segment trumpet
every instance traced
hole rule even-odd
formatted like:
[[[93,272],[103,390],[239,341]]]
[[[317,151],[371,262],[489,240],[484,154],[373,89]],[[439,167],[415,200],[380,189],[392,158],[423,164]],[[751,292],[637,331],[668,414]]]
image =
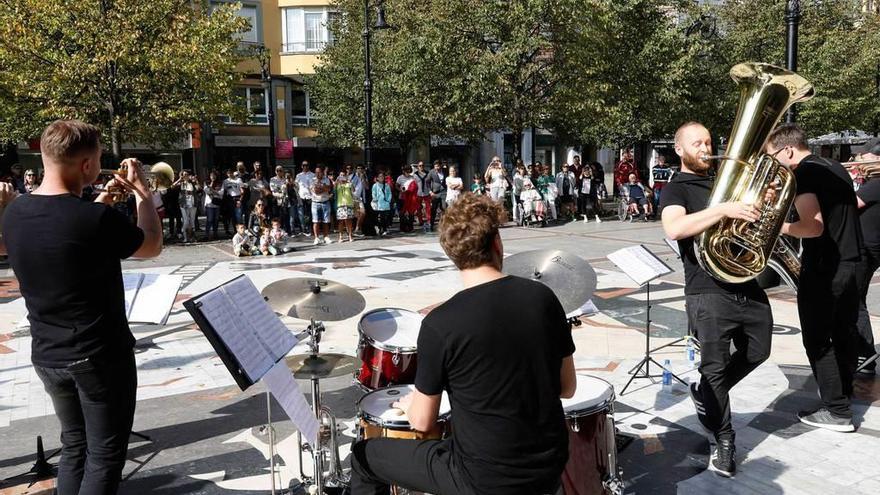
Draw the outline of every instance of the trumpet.
[[[849,170],[853,169],[857,169],[864,177],[869,178],[880,176],[880,160],[870,160],[860,161],[856,161],[848,162],[844,162],[841,164]]]
[[[174,170],[170,165],[164,162],[159,162],[152,166],[142,165],[143,171],[143,175],[148,181],[151,191],[159,192],[163,192],[169,188],[174,182]],[[110,196],[114,203],[123,202],[127,199],[129,193],[122,185],[116,185],[108,188],[106,191]],[[119,175],[123,177],[127,175],[127,167],[123,166],[118,169],[101,169],[100,173],[103,175]]]

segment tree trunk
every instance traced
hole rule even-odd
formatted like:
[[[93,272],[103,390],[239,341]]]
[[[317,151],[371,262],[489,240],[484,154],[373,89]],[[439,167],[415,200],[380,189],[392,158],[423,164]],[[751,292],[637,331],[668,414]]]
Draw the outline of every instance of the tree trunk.
[[[122,142],[121,137],[121,133],[119,129],[115,124],[111,123],[110,131],[111,143],[111,149],[113,157],[115,162],[121,162],[122,158],[122,153],[121,146]]]

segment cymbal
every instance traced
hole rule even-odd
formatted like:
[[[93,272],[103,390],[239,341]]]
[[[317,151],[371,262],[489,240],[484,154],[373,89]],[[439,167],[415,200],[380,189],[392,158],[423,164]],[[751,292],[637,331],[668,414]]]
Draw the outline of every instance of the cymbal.
[[[325,279],[309,278],[290,278],[271,283],[262,290],[262,294],[266,299],[271,308],[277,313],[305,320],[313,319],[319,321],[338,321],[347,319],[360,313],[365,309],[365,299],[358,291],[346,285]]]
[[[597,286],[597,276],[595,271],[589,263],[578,256],[559,250],[532,250],[509,256],[503,260],[503,272],[507,274],[522,277],[540,282],[549,287],[556,295],[562,305],[565,312],[569,313],[579,308],[592,298]]]
[[[307,354],[302,354],[292,355],[285,358],[286,365],[293,373],[295,378],[300,379],[308,379],[317,378],[321,379],[337,377],[345,375],[350,375],[360,366],[360,362],[357,358],[348,355],[332,353],[322,353],[314,356]]]

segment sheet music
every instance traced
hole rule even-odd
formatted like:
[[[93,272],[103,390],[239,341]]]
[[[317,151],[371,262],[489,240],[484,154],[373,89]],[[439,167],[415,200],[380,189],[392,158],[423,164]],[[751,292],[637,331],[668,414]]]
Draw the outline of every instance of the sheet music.
[[[585,304],[571,312],[566,315],[566,318],[576,318],[582,316],[586,316],[593,315],[599,313],[598,309],[595,305],[592,300],[588,300]]]
[[[201,297],[198,301],[201,305],[199,309],[212,326],[225,345],[234,356],[251,382],[256,382],[273,366],[276,360],[265,350],[264,346],[258,344],[255,340],[254,334],[250,326],[246,325],[240,311],[221,286],[221,289],[212,291]]]
[[[241,311],[243,321],[248,322],[257,340],[265,349],[267,353],[273,357],[273,361],[277,361],[283,358],[296,344],[297,340],[293,334],[280,320],[248,277],[243,277],[223,286],[223,289]]]
[[[183,280],[183,276],[175,275],[142,274],[141,282],[130,309],[128,318],[129,322],[165,325]]]
[[[273,366],[262,378],[263,383],[279,403],[287,415],[309,443],[313,446],[319,445],[317,441],[318,436],[319,424],[303,393],[297,384],[291,372],[282,360]]]
[[[672,273],[672,269],[641,245],[621,249],[610,254],[606,257],[610,260],[628,276],[639,285],[643,285],[653,279],[666,274]]]
[[[123,273],[123,284],[126,316],[130,319],[131,312],[139,289],[144,278],[144,274],[140,273]]]

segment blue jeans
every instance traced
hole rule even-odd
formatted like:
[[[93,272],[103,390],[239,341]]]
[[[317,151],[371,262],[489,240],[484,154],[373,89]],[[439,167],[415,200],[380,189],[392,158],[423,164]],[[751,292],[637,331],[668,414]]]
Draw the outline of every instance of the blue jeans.
[[[331,203],[329,200],[324,202],[312,202],[311,207],[312,219],[313,223],[320,223],[329,224],[331,216]]]
[[[219,214],[220,208],[216,206],[205,206],[206,218],[206,233],[210,235],[216,235],[218,230],[219,224]]]
[[[133,350],[127,350],[123,357],[103,358],[93,357],[65,368],[46,368],[35,366],[35,370],[52,400],[56,414],[61,424],[61,456],[58,464],[57,495],[93,495],[116,494],[125,462],[135,409],[137,380]]]

